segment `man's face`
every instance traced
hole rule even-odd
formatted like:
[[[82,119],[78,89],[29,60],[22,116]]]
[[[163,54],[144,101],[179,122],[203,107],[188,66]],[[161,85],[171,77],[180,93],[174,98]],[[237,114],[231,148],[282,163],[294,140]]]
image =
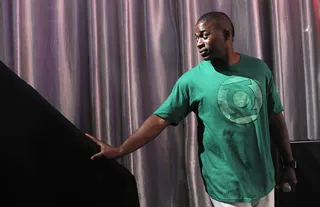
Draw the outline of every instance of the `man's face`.
[[[213,27],[213,23],[211,22],[201,22],[195,26],[195,36],[197,44],[197,48],[199,49],[200,54],[205,60],[209,60],[211,59],[224,57],[226,53],[226,41],[221,30],[218,30]]]

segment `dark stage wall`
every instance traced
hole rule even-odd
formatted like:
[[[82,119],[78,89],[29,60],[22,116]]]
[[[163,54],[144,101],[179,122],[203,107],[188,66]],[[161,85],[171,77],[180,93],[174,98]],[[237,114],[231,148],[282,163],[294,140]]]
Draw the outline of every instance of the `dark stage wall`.
[[[97,206],[112,207],[139,207],[138,193],[135,178],[127,169],[114,160],[91,161],[90,156],[99,151],[99,147],[63,116],[32,88],[1,62],[0,67],[0,118],[0,134],[1,139],[0,146],[0,185],[1,189],[0,200],[4,206],[17,206],[21,207],[28,206],[54,207],[67,206],[88,206],[93,207]]]
[[[295,192],[286,193],[279,190],[276,191],[276,201],[277,207],[301,207],[316,206],[320,206],[319,202],[320,190],[320,141],[296,141],[291,143],[294,158],[298,161],[298,167],[296,170],[296,174],[298,181]],[[276,168],[278,173],[278,181],[280,180],[281,174],[281,162],[278,158],[278,164],[276,164]]]

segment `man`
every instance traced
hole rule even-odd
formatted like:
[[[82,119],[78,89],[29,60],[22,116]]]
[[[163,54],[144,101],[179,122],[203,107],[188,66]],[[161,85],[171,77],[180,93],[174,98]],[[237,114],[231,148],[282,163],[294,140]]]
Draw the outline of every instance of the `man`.
[[[233,46],[234,30],[233,24],[227,15],[221,12],[210,12],[202,16],[198,21],[195,27],[195,37],[199,51],[204,60],[195,67],[182,75],[177,82],[168,98],[120,147],[112,147],[89,135],[91,139],[101,146],[101,152],[93,155],[92,159],[100,157],[116,158],[126,155],[138,149],[153,139],[164,129],[169,125],[176,125],[184,119],[190,112],[194,112],[198,117],[199,151],[201,171],[207,192],[215,206],[274,206],[274,199],[273,195],[275,186],[274,171],[270,149],[270,139],[269,126],[276,142],[285,164],[284,177],[283,182],[289,183],[293,189],[297,182],[293,166],[294,162],[291,152],[287,130],[283,114],[283,108],[274,84],[271,72],[267,66],[262,60],[234,52]]]

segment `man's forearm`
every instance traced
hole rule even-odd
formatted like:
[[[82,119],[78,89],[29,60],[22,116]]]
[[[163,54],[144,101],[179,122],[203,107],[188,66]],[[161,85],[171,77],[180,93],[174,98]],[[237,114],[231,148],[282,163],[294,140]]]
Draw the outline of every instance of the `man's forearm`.
[[[284,162],[292,161],[294,159],[292,154],[289,136],[284,116],[281,112],[281,114],[272,114],[270,118],[271,133],[274,138],[277,147],[282,158]]]
[[[292,161],[294,159],[292,153],[291,149],[290,140],[288,135],[287,128],[281,128],[283,129],[278,129],[277,138],[276,136],[277,147],[284,162]]]
[[[166,128],[169,124],[169,122],[155,115],[151,115],[141,126],[138,130],[131,135],[119,148],[120,154],[120,156],[124,156],[140,148],[152,140],[159,135],[162,130]]]

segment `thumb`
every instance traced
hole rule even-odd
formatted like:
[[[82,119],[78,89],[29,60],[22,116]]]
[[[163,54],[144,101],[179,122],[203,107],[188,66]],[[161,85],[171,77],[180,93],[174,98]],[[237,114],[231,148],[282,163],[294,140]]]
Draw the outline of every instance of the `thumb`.
[[[99,151],[101,152],[95,154],[91,156],[91,160],[95,160],[96,159],[104,156],[104,155],[103,151]]]

